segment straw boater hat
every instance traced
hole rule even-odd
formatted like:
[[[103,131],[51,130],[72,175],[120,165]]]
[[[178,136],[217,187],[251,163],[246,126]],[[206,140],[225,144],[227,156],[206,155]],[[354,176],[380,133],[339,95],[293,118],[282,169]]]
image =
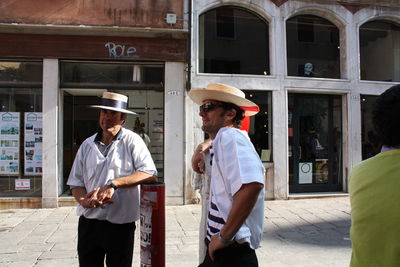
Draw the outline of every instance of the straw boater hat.
[[[126,109],[128,105],[128,97],[124,95],[110,92],[104,92],[102,96],[101,102],[100,105],[92,105],[91,107],[95,108],[111,110],[123,113],[132,114],[137,115],[137,113],[130,111]]]
[[[236,105],[245,111],[245,116],[252,116],[258,113],[259,109],[258,105],[251,101],[245,98],[245,93],[237,88],[227,85],[219,83],[216,83],[207,85],[207,88],[191,90],[188,94],[192,101],[201,106],[205,100],[215,100],[225,102],[232,103]]]

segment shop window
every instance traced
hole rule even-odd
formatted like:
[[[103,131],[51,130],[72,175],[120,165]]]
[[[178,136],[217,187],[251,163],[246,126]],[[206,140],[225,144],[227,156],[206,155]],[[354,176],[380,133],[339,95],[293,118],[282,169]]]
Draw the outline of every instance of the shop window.
[[[331,78],[340,79],[340,56],[339,29],[329,21],[320,17],[311,15],[300,15],[287,20],[286,25],[287,47],[287,71],[289,76]]]
[[[40,197],[42,192],[42,87],[42,62],[4,61],[0,61],[0,197]]]
[[[246,122],[248,125],[248,130],[249,136],[256,150],[260,157],[263,162],[268,162],[272,161],[272,101],[270,92],[260,91],[255,91],[245,90],[246,98],[256,103],[260,107],[260,112],[255,115],[248,118],[243,121],[243,127],[246,128]]]
[[[64,88],[73,88],[77,87],[94,88],[137,88],[144,87],[158,90],[162,88],[164,73],[163,65],[157,64],[153,65],[131,64],[97,63],[87,63],[65,62],[61,64],[61,83]]]
[[[365,95],[361,95],[361,114],[362,136],[362,161],[376,155],[380,152],[381,146],[379,139],[375,133],[372,120],[372,113],[375,103],[377,96]]]
[[[100,95],[106,91],[119,93],[129,96],[128,109],[137,113],[138,115],[128,115],[124,127],[138,133],[144,137],[143,130],[149,137],[150,141],[148,145],[159,174],[159,181],[163,181],[164,157],[164,90],[163,86],[164,74],[164,66],[160,64],[143,64],[109,63],[65,62],[61,62],[61,83],[63,102],[63,172],[64,179],[63,184],[63,194],[70,194],[69,188],[66,184],[77,151],[84,140],[99,130],[98,121],[99,111],[89,107],[100,103]]]
[[[269,23],[255,13],[242,8],[230,6],[224,6],[209,11],[201,15],[199,19],[199,26],[200,30],[199,39],[199,72],[204,73],[250,74],[261,75],[269,75],[269,35],[268,31]]]
[[[372,21],[364,24],[360,27],[360,57],[361,79],[366,80],[396,82],[400,81],[400,24],[388,21]]]

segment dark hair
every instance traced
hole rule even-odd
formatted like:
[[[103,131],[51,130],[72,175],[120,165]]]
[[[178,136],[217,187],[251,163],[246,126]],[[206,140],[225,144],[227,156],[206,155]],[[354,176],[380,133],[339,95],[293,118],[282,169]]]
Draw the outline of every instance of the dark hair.
[[[121,120],[127,121],[126,120],[127,116],[127,113],[125,113],[121,112]]]
[[[392,87],[388,89],[377,98],[373,111],[373,122],[375,131],[383,145],[391,146],[395,147],[400,146],[400,126],[399,122],[400,108],[400,84]]]
[[[233,119],[232,122],[234,127],[236,128],[240,128],[242,124],[242,120],[244,119],[244,110],[242,109],[238,106],[232,103],[225,102],[221,102],[223,106],[222,106],[225,111],[228,111],[233,109],[236,111],[236,115]]]

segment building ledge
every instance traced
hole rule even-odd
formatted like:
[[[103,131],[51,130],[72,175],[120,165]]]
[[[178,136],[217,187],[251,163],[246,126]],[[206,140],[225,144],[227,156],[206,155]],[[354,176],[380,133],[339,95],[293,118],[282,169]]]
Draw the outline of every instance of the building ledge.
[[[34,208],[41,208],[42,206],[42,198],[40,197],[1,197],[0,200],[0,210],[9,209]]]
[[[129,37],[161,38],[186,39],[189,32],[187,29],[139,27],[129,27],[107,26],[74,25],[53,25],[8,23],[0,23],[0,32],[5,33],[28,34],[39,34],[62,35],[73,35],[96,36],[106,36]]]
[[[292,200],[297,199],[317,198],[339,197],[348,197],[349,195],[349,193],[341,192],[318,192],[314,193],[290,193],[288,199]]]
[[[58,199],[58,206],[61,207],[74,207],[78,204],[73,196],[60,196]]]

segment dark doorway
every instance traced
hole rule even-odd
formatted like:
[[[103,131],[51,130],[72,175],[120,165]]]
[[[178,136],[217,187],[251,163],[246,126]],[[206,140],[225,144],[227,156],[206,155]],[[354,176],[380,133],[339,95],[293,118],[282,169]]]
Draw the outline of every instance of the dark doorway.
[[[288,123],[289,143],[289,187],[290,193],[342,191],[342,109],[341,96],[331,95],[299,94],[294,93],[289,95],[288,99],[289,119]]]

